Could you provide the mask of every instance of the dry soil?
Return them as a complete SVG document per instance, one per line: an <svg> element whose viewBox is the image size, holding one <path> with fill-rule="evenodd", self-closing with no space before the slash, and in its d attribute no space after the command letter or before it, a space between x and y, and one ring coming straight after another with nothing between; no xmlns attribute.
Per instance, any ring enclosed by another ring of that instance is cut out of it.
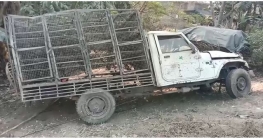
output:
<svg viewBox="0 0 263 138"><path fill-rule="evenodd" d="M118 106L116 112L108 122L100 125L85 125L78 117L75 110L75 102L67 99L61 99L51 106L44 112L38 115L37 117L4 135L5 136L23 136L38 137L43 136L48 137L52 136L56 137L61 136L108 136L112 137L127 136L137 137L144 136L218 136L263 136L263 77L256 73L257 77L253 79L253 93L247 97L238 99L232 99L224 92L221 93L215 92L208 94L202 94L198 92L194 92L182 94L178 93L166 95L127 100L130 102ZM0 104L0 133L20 123L46 107L52 101L43 101L25 105L19 99L15 94L6 87L1 87Z"/></svg>

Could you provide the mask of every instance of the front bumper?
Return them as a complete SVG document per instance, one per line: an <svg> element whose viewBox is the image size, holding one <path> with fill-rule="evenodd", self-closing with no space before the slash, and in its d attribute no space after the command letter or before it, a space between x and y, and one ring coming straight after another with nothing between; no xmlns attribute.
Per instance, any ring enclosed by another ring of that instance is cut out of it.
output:
<svg viewBox="0 0 263 138"><path fill-rule="evenodd" d="M254 70L249 70L248 72L250 76L251 77L255 77L255 75L253 71Z"/></svg>

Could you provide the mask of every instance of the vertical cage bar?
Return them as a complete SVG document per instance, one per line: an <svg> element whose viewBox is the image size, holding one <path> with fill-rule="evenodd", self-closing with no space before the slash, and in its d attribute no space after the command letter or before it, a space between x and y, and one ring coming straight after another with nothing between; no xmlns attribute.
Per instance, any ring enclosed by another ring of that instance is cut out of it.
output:
<svg viewBox="0 0 263 138"><path fill-rule="evenodd" d="M143 26L140 15L139 15L138 11L136 11L138 23L139 23L140 30L142 35L141 35L143 42L144 47L147 60L147 63L150 70L151 76L151 78L153 82L153 84L156 84L156 81L154 77L155 76L153 72L153 69L152 64L150 58L150 54L148 50L149 50L149 43L148 43L146 38L145 35L143 28Z"/></svg>
<svg viewBox="0 0 263 138"><path fill-rule="evenodd" d="M50 57L48 44L48 40L45 29L45 19L44 18L46 17L42 16L41 18L43 30L43 33L45 42L45 46L47 57L49 68L51 77L53 77L55 72L53 69Z"/></svg>
<svg viewBox="0 0 263 138"><path fill-rule="evenodd" d="M87 73L90 79L91 77L92 71L90 61L89 53L90 51L88 50L86 42L84 38L83 38L84 36L82 28L82 25L80 21L80 17L79 12L82 12L80 11L76 11L74 17L75 17L77 30L80 44L81 45L81 49L84 59L85 67L86 71L86 75Z"/></svg>
<svg viewBox="0 0 263 138"><path fill-rule="evenodd" d="M106 10L107 19L110 33L113 46L114 49L115 59L117 63L118 67L120 70L120 75L123 75L122 66L122 64L120 56L120 51L117 45L116 39L114 38L116 38L114 30L114 24L111 23L113 23L112 20L111 15L109 10Z"/></svg>
<svg viewBox="0 0 263 138"><path fill-rule="evenodd" d="M19 72L19 68L17 62L17 58L15 56L16 52L15 54L15 45L13 39L14 32L13 29L14 29L13 26L13 21L12 17L9 17L8 24L12 26L10 26L8 27L9 35L10 45L12 49L12 53L14 54L12 54L14 62L15 70L18 83L19 88L20 90L20 94L23 101L23 91L21 82L21 78Z"/></svg>
<svg viewBox="0 0 263 138"><path fill-rule="evenodd" d="M113 20L112 15L110 12L112 10L109 10L109 18L110 16L109 21L111 28L112 32L112 36L117 52L117 58L119 61L119 67L121 75L123 75L124 72L123 65L120 53L120 48L119 50L118 42L115 29Z"/></svg>
<svg viewBox="0 0 263 138"><path fill-rule="evenodd" d="M58 76L58 71L57 69L55 57L53 49L51 45L51 43L48 31L46 20L46 16L43 16L42 18L44 30L44 34L46 41L47 39L48 53L47 53L49 57L50 55L51 65L54 67L52 67L54 74L53 76L55 77L55 82L57 82L59 77ZM51 55L50 53L51 51Z"/></svg>
<svg viewBox="0 0 263 138"><path fill-rule="evenodd" d="M18 55L17 48L16 42L17 43L15 35L14 19L13 17L11 22L12 28L12 37L11 35L13 42L14 40L13 47L15 55ZM23 81L23 77L22 74L20 66L21 67L19 60L20 61L19 57L17 56L13 57L16 58L17 69L19 70L17 70L18 72L21 83Z"/></svg>
<svg viewBox="0 0 263 138"><path fill-rule="evenodd" d="M138 24L138 25L140 29L139 28L140 32L141 38L143 41L144 52L146 56L146 61L149 69L152 71L152 67L151 66L149 54L148 49L148 45L147 41L145 37L144 31L142 25L141 19L140 18L140 14L139 16L138 11L134 11L136 12L137 19L136 17Z"/></svg>

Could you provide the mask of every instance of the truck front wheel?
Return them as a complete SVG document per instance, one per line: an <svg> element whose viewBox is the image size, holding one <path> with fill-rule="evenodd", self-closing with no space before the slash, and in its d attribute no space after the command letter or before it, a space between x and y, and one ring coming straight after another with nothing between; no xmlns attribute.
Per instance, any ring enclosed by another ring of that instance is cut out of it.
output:
<svg viewBox="0 0 263 138"><path fill-rule="evenodd" d="M109 92L105 91L101 91L99 92L95 89L90 91L89 91L81 95L77 102L77 112L81 119L85 122L89 124L97 124L106 122L113 114L115 110L115 105L116 105L114 97Z"/></svg>
<svg viewBox="0 0 263 138"><path fill-rule="evenodd" d="M246 70L242 69L235 69L231 71L230 71L228 75L227 74L226 83L226 90L230 97L235 98L244 97L248 95L249 95L251 88L251 79L249 75Z"/></svg>

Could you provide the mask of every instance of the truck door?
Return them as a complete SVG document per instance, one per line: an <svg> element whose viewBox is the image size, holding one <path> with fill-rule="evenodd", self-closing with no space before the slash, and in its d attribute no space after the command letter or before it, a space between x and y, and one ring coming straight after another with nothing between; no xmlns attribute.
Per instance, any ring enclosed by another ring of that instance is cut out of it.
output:
<svg viewBox="0 0 263 138"><path fill-rule="evenodd" d="M179 83L182 81L184 82L191 79L195 79L200 77L201 73L200 69L199 56L197 52L193 52L193 48L182 34L174 35L162 35L156 34L155 37L156 42L159 53L161 72L163 79L168 82Z"/></svg>

